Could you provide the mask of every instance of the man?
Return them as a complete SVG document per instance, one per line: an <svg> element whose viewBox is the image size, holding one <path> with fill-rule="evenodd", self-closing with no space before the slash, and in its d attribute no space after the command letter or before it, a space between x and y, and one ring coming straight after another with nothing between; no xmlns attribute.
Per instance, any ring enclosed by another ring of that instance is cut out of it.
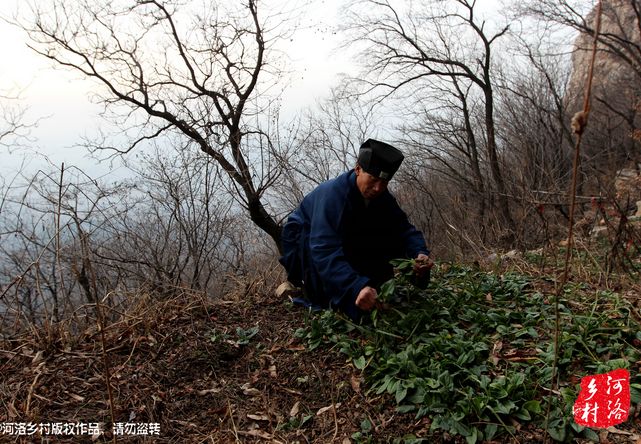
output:
<svg viewBox="0 0 641 444"><path fill-rule="evenodd" d="M302 287L310 306L337 309L356 320L376 306L377 290L383 282L393 277L393 270L389 261L398 257L416 258L415 273L420 276L426 276L433 265L423 235L412 225L387 189L388 183L401 164L404 154L389 144L369 139L360 148L357 163L354 169L320 185L305 197L298 208L290 215L283 229L282 240L283 255L280 259L288 274L288 279L292 284Z"/></svg>

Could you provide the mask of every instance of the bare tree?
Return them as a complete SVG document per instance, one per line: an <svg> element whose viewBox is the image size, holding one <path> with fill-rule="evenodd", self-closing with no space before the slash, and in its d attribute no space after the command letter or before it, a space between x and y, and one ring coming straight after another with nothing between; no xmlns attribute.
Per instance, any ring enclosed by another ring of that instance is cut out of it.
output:
<svg viewBox="0 0 641 444"><path fill-rule="evenodd" d="M512 172L509 176L509 183L513 196L513 214L517 222L518 238L523 247L537 246L550 240L549 236L555 234L545 230L550 226L556 227L567 218L566 191L571 179L573 139L569 123L565 89L569 73L569 59L561 55L537 50L536 45L524 44L519 47L520 54L514 57L523 57L522 63L511 66L509 70L503 73L499 84L500 98L497 104L497 124L501 127L500 142L511 149L504 156L505 166Z"/></svg>
<svg viewBox="0 0 641 444"><path fill-rule="evenodd" d="M21 104L21 94L9 91L4 93L0 93L0 147L4 147L10 150L23 146L24 142L29 142L29 136L32 129L37 125L38 121L28 121L26 115L29 109Z"/></svg>
<svg viewBox="0 0 641 444"><path fill-rule="evenodd" d="M48 171L40 170L31 177L22 177L7 191L5 204L0 221L0 261L2 268L0 272L3 288L0 299L8 307L12 307L7 298L13 293L15 305L23 305L28 311L30 320L61 320L63 313L69 313L81 302L95 302L98 290L109 288L101 273L94 265L94 257L90 248L93 238L98 238L107 218L107 209L120 208L119 203L124 188L118 186L106 187L74 167L66 168L62 166Z"/></svg>
<svg viewBox="0 0 641 444"><path fill-rule="evenodd" d="M602 5L602 24L598 39L597 63L593 72L593 88L590 123L586 133L582 164L591 169L590 174L612 174L629 160L639 160L639 143L629 134L637 134L641 126L639 111L641 100L641 7L637 0L603 0ZM592 43L595 32L595 5L571 0L543 0L524 2L517 11L524 16L536 19L543 23L559 25L573 32L572 62L573 70L564 99L571 114L582 109Z"/></svg>
<svg viewBox="0 0 641 444"><path fill-rule="evenodd" d="M102 85L98 96L119 132L114 142L104 140L87 143L94 148L110 148L119 153L127 153L153 139L169 135L179 136L185 149L193 146L212 159L229 180L229 187L233 194L246 208L252 221L279 245L280 227L264 202L264 194L282 172L274 157L275 147L256 123L269 107L269 86L280 74L275 59L268 63L267 55L271 47L266 37L273 34L276 40L278 30L268 28L268 22L260 16L257 0L249 0L226 11L218 2L185 2L154 0L125 0L109 2L55 0L44 5L40 2L32 4L33 16L20 23L30 36L34 50L60 66L74 70Z"/></svg>
<svg viewBox="0 0 641 444"><path fill-rule="evenodd" d="M366 139L374 136L377 129L376 125L378 118L376 104L372 105L351 91L343 84L331 89L329 97L318 102L315 107L309 108L293 121L284 136L287 140L280 144L289 148L282 160L287 166L279 184L280 188L284 191L279 197L284 208L289 211L299 204L305 194L313 187L338 175L354 167L359 147Z"/></svg>
<svg viewBox="0 0 641 444"><path fill-rule="evenodd" d="M359 2L353 2L349 11L347 28L362 47L362 61L368 73L365 80L370 90L381 90L381 99L390 96L400 97L409 102L423 104L423 108L428 106L426 102L438 95L447 94L453 96L458 103L457 109L467 106L472 89L478 92L482 100L483 118L480 126L462 124L459 130L468 150L482 141L487 162L497 195L498 209L507 228L514 231L514 224L510 211L510 204L498 149L495 119L495 96L493 52L497 40L507 34L508 26L502 26L493 31L489 30L489 25L477 16L476 2L466 0L421 2L421 7L414 3L394 5L386 0L367 0ZM433 120L436 132L441 132L441 141L445 133L438 126L446 116L442 114L441 122ZM483 185L476 176L476 187L482 189ZM474 168L474 159L470 166Z"/></svg>
<svg viewBox="0 0 641 444"><path fill-rule="evenodd" d="M234 250L232 245L236 230L230 230L234 209L233 201L226 198L222 186L215 173L213 160L179 148L173 152L159 148L151 154L146 155L134 170L140 175L129 191L127 211L115 212L106 225L102 242L94 242L94 254L102 267L110 269L115 279L114 286L121 284L134 288L149 287L162 291L183 287L215 293L212 283L220 287L221 277L227 268L225 263L226 254L223 250Z"/></svg>
<svg viewBox="0 0 641 444"><path fill-rule="evenodd" d="M101 295L112 294L107 303L121 303L124 295L151 288L159 295L186 288L217 295L230 288L225 278L231 274L242 276L247 272L249 258L265 250L264 245L258 245L246 219L238 220L239 207L222 192L221 179L213 172L214 160L177 147L173 152L161 149L145 157L138 167L141 177L107 186L74 167L53 167L48 171L40 170L33 177L21 176L5 193L6 198L0 214L0 313L12 319L25 318L35 324L48 320L58 321L66 319L84 303L94 304Z"/></svg>
<svg viewBox="0 0 641 444"><path fill-rule="evenodd" d="M637 78L641 78L641 6L637 0L603 0L604 29L598 37L600 45L599 50L608 54L628 65L635 74ZM519 12L526 15L568 27L587 37L578 42L582 49L587 49L590 39L595 34L594 23L594 4L573 0L531 0L520 4Z"/></svg>
<svg viewBox="0 0 641 444"><path fill-rule="evenodd" d="M458 184L458 194L467 198L466 210L475 212L477 226L485 228L487 206L491 196L487 192L486 157L480 147L482 142L477 139L479 132L479 111L478 100L474 100L470 85L463 85L454 77L450 86L451 90L443 90L441 95L435 94L430 103L432 109L423 109L416 120L400 126L404 144L412 148L409 162L412 166L410 180L421 189L425 180L426 170L453 184Z"/></svg>

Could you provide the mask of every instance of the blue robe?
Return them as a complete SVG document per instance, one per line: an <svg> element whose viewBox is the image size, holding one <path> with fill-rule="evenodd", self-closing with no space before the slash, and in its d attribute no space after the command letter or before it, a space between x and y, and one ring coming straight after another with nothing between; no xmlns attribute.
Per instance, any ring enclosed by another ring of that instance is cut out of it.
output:
<svg viewBox="0 0 641 444"><path fill-rule="evenodd" d="M305 197L298 208L291 214L283 228L282 239L283 256L279 260L287 271L289 281L298 286L302 286L308 299L313 307L340 309L353 319L359 319L362 313L354 304L359 291L366 286L378 287L393 276L393 269L389 261L396 258L414 258L420 253L429 254L423 235L410 223L393 196L387 190L377 198L366 202L356 185L356 175L353 169L334 179L324 182Z"/></svg>

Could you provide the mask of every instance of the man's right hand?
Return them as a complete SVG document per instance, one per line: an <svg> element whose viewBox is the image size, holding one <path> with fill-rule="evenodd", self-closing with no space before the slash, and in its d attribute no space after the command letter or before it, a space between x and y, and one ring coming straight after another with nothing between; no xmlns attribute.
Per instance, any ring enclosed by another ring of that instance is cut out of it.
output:
<svg viewBox="0 0 641 444"><path fill-rule="evenodd" d="M357 307L365 311L370 311L375 307L377 296L377 290L371 287L365 286L359 293L356 299L355 304Z"/></svg>

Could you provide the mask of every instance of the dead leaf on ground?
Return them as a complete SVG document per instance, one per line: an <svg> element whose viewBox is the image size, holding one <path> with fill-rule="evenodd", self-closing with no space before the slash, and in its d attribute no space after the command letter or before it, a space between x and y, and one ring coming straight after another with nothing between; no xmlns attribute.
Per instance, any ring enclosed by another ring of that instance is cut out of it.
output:
<svg viewBox="0 0 641 444"><path fill-rule="evenodd" d="M293 406L289 414L290 417L295 417L299 413L300 401L297 401Z"/></svg>
<svg viewBox="0 0 641 444"><path fill-rule="evenodd" d="M35 365L40 364L43 359L44 352L40 350L35 355L32 360L32 365Z"/></svg>
<svg viewBox="0 0 641 444"><path fill-rule="evenodd" d="M498 341L494 344L493 349L491 355L492 361L495 366L497 365L500 359L499 354L503 347L503 345L502 341Z"/></svg>
<svg viewBox="0 0 641 444"><path fill-rule="evenodd" d="M270 421L270 417L264 414L246 414L247 418L250 419L257 421Z"/></svg>
<svg viewBox="0 0 641 444"><path fill-rule="evenodd" d="M240 435L255 437L272 441L274 436L266 432L256 429L255 430L245 431L238 431L237 433Z"/></svg>
<svg viewBox="0 0 641 444"><path fill-rule="evenodd" d="M618 429L613 426L606 428L607 432L615 434L624 435L632 435L634 434L628 431Z"/></svg>
<svg viewBox="0 0 641 444"><path fill-rule="evenodd" d="M213 388L211 389L206 389L197 391L197 394L200 396L204 396L208 394L213 394L220 393L222 390L219 388Z"/></svg>
<svg viewBox="0 0 641 444"><path fill-rule="evenodd" d="M83 402L85 399L85 397L73 393L69 393L69 396L75 400L81 402Z"/></svg>
<svg viewBox="0 0 641 444"><path fill-rule="evenodd" d="M333 408L337 409L340 407L341 403L339 401L339 403L325 407L322 408L317 411L316 415L319 416Z"/></svg>
<svg viewBox="0 0 641 444"><path fill-rule="evenodd" d="M285 387L283 387L282 390L284 390L284 391L298 396L302 396L303 394L301 391L287 388Z"/></svg>
<svg viewBox="0 0 641 444"><path fill-rule="evenodd" d="M353 390L357 393L361 393L361 387L360 389L361 382L361 378L356 375L352 375L350 378L350 383Z"/></svg>
<svg viewBox="0 0 641 444"><path fill-rule="evenodd" d="M251 387L251 383L246 383L241 386L242 391L243 389L243 394L247 396L258 396L262 393L258 389Z"/></svg>

